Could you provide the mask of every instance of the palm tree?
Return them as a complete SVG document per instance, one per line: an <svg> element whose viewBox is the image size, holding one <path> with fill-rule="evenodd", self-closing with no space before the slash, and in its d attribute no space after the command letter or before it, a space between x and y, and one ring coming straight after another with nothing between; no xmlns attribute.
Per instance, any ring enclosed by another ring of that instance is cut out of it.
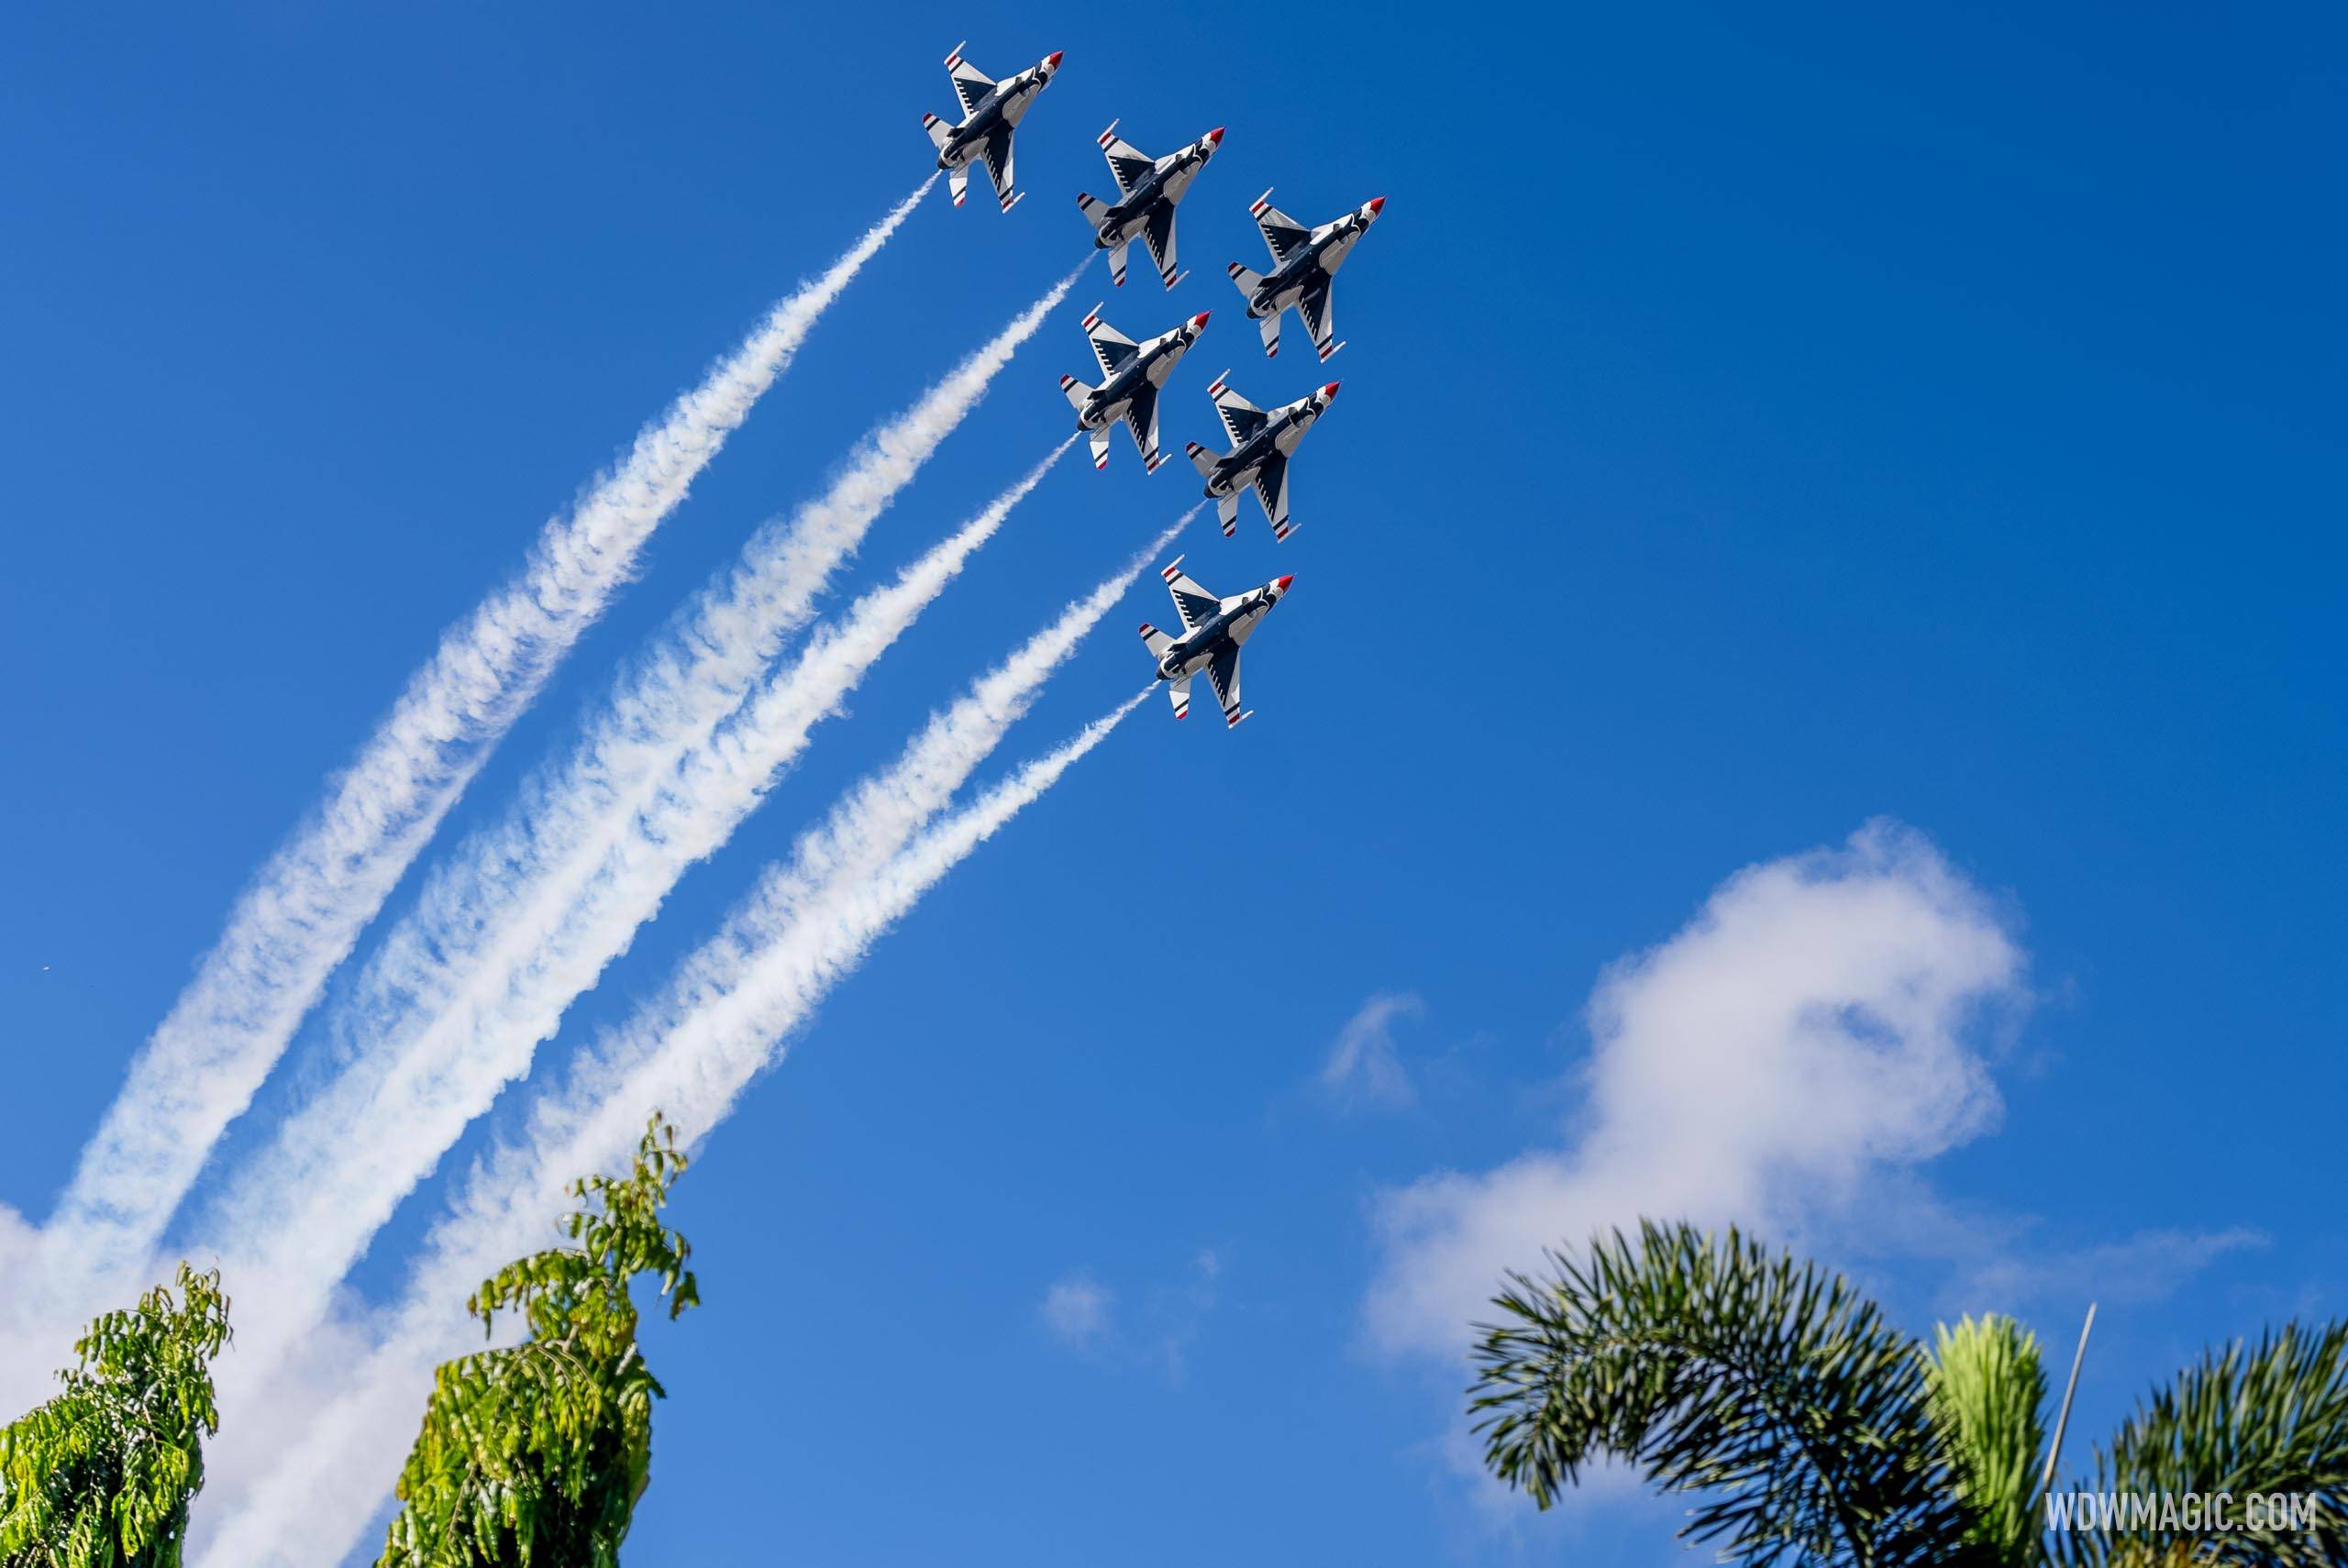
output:
<svg viewBox="0 0 2348 1568"><path fill-rule="evenodd" d="M1625 1459L1664 1490L1701 1495L1682 1533L1744 1563L1955 1564L2030 1568L2047 1562L2348 1564L2348 1323L2313 1333L2297 1328L2213 1355L2142 1407L2095 1461L2094 1491L2147 1493L2298 1493L2319 1500L2312 1529L2251 1530L2238 1507L2229 1533L2205 1519L2193 1528L2043 1530L2045 1371L2036 1341L2010 1319L1992 1317L1939 1330L1930 1349L1897 1331L1840 1276L1742 1236L1645 1222L1634 1239L1614 1231L1578 1256L1552 1253L1545 1278L1512 1274L1474 1354L1479 1374L1469 1394L1490 1470L1545 1508L1598 1457Z"/></svg>

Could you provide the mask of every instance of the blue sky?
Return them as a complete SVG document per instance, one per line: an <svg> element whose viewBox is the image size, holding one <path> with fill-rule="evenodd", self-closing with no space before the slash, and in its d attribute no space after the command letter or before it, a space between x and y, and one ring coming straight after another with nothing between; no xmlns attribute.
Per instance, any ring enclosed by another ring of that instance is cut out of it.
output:
<svg viewBox="0 0 2348 1568"><path fill-rule="evenodd" d="M238 890L433 646L647 418L922 178L952 43L996 73L1069 51L1019 138L1023 207L925 205L833 309L457 810L451 831L490 822L673 608L891 414L1085 254L1072 193L1100 187L1102 124L1161 152L1221 123L1230 137L1182 208L1187 281L1168 297L1138 273L1107 309L1135 337L1215 312L1168 394L1168 440L1209 439L1213 371L1267 404L1325 380L1295 348L1267 364L1218 266L1262 257L1244 207L1264 187L1307 222L1391 197L1337 287L1344 393L1298 460L1295 539L1191 527L1189 567L1218 591L1297 575L1247 657L1251 723L1229 736L1149 706L919 906L715 1137L677 1198L710 1305L652 1341L668 1387L636 1559L1135 1562L1344 1556L1361 1562L1661 1561L1670 1514L1612 1489L1536 1525L1477 1493L1445 1454L1460 1370L1367 1328L1393 1194L1587 1133L1588 999L1611 964L1673 938L1727 878L1895 819L1926 838L2021 961L1957 1026L1996 1088L1994 1117L1843 1192L1778 1194L1822 1255L1881 1288L1904 1323L2003 1308L2066 1343L2088 1297L2107 1300L2076 1430L2094 1434L2205 1342L2337 1308L2348 1242L2324 1163L2342 1092L2340 547L2342 398L2337 16L2317 9L1730 8L1457 15L1365 6L1266 27L1257 8L630 12L615 6L359 10L242 6L214 16L11 12L0 33L9 569L0 574L0 997L16 1143L0 1200L36 1220ZM1105 474L1064 465L886 660L726 852L689 877L541 1061L649 995L794 833L961 686L1194 499L1182 464L1146 480L1122 443ZM850 587L914 558L1066 433L1055 377L1089 367L1076 319L1110 288L1098 264L874 531ZM1167 610L1146 580L1054 684L992 769L1049 745L1147 678L1126 623ZM1404 1097L1322 1082L1347 1020L1385 994ZM306 1036L217 1152L216 1183L327 1069ZM382 1233L354 1283L381 1296L435 1209L429 1187Z"/></svg>

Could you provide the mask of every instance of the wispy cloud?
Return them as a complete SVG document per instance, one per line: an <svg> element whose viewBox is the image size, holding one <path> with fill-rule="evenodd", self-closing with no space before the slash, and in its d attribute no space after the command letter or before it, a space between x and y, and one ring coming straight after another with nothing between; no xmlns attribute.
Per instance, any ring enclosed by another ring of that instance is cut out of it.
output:
<svg viewBox="0 0 2348 1568"><path fill-rule="evenodd" d="M41 1272L50 1294L74 1299L139 1265L227 1125L250 1100L323 988L492 748L537 694L555 666L631 574L642 546L795 353L812 326L927 193L932 178L863 236L832 268L775 305L755 333L638 438L626 460L592 487L569 515L548 523L521 573L449 631L313 814L258 872L193 981L133 1062L127 1083L83 1154L47 1233Z"/></svg>
<svg viewBox="0 0 2348 1568"><path fill-rule="evenodd" d="M1081 1270L1056 1281L1049 1286L1037 1310L1041 1321L1056 1339L1081 1353L1091 1353L1109 1340L1113 1331L1113 1313L1115 1294Z"/></svg>
<svg viewBox="0 0 2348 1568"><path fill-rule="evenodd" d="M491 1266L538 1242L568 1176L616 1163L654 1105L666 1111L689 1141L707 1135L825 995L925 892L1092 749L1149 693L1141 692L922 832L1030 701L1035 690L1160 547L1155 545L935 718L895 765L851 791L681 970L678 980L627 1025L600 1039L564 1090L539 1100L523 1143L500 1152L467 1185L425 1244L403 1305L392 1314L379 1353L359 1367L306 1436L233 1510L202 1558L205 1565L298 1563L331 1559L349 1549L397 1464L401 1404L428 1384L431 1367L464 1345L464 1325L447 1311Z"/></svg>
<svg viewBox="0 0 2348 1568"><path fill-rule="evenodd" d="M1816 1206L1844 1201L1878 1173L1910 1167L1988 1129L2001 1113L1976 1026L1989 1011L2023 1004L2023 955L1999 909L1917 833L1876 823L1840 846L1751 867L1724 882L1680 933L1607 972L1589 1004L1592 1053L1577 1083L1583 1107L1576 1135L1479 1174L1441 1173L1385 1195L1378 1211L1384 1258L1366 1306L1370 1340L1384 1351L1456 1355L1509 1269L1537 1270L1545 1247L1581 1245L1595 1231L1649 1216L1794 1227Z"/></svg>
<svg viewBox="0 0 2348 1568"><path fill-rule="evenodd" d="M1324 1090L1343 1104L1396 1109L1413 1104L1417 1095L1403 1066L1393 1037L1395 1021L1422 1016L1425 1009L1420 998L1411 993L1379 993L1368 998L1341 1030L1323 1065L1319 1079Z"/></svg>
<svg viewBox="0 0 2348 1568"><path fill-rule="evenodd" d="M1189 1355L1207 1319L1219 1303L1224 1265L1221 1255L1212 1248L1198 1249L1178 1276L1150 1284L1129 1312L1120 1293L1087 1268L1073 1269L1049 1286L1038 1309L1039 1320L1058 1341L1085 1359L1111 1365L1145 1367L1178 1384L1187 1375Z"/></svg>

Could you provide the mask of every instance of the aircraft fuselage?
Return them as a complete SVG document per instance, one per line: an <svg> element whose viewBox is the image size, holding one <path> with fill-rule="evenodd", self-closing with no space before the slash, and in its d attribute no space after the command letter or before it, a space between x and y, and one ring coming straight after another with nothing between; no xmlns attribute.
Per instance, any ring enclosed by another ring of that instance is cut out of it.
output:
<svg viewBox="0 0 2348 1568"><path fill-rule="evenodd" d="M1299 246L1273 270L1249 297L1247 309L1251 318L1261 319L1287 306L1320 276L1333 276L1366 230L1368 222L1357 213L1338 220L1329 233Z"/></svg>
<svg viewBox="0 0 2348 1568"><path fill-rule="evenodd" d="M1091 394L1079 416L1079 427L1087 431L1106 427L1121 418L1143 382L1162 389L1188 344L1177 336L1146 344Z"/></svg>
<svg viewBox="0 0 2348 1568"><path fill-rule="evenodd" d="M1157 679L1168 681L1181 679L1204 668L1224 647L1243 646L1278 600L1268 590L1259 588L1246 595L1235 608L1215 614L1171 644L1158 663Z"/></svg>
<svg viewBox="0 0 2348 1568"><path fill-rule="evenodd" d="M1155 169L1120 200L1110 207L1096 234L1096 248L1108 249L1139 237L1152 211L1160 200L1178 204L1205 162L1205 154L1187 149L1174 163L1164 169Z"/></svg>
<svg viewBox="0 0 2348 1568"><path fill-rule="evenodd" d="M965 166L979 156L986 139L999 127L1014 129L1047 81L1033 67L998 84L949 135L936 163L941 171Z"/></svg>
<svg viewBox="0 0 2348 1568"><path fill-rule="evenodd" d="M1308 401L1303 406L1282 409L1231 453L1219 459L1206 489L1209 496L1219 497L1238 492L1271 455L1292 456L1302 436L1323 412Z"/></svg>

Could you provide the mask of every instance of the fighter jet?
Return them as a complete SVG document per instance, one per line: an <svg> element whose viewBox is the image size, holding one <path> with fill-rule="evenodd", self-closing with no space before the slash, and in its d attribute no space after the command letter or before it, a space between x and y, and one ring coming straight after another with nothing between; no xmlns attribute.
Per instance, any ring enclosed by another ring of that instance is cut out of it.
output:
<svg viewBox="0 0 2348 1568"><path fill-rule="evenodd" d="M1335 398L1340 383L1334 381L1289 404L1264 412L1227 385L1227 370L1207 389L1234 446L1230 453L1218 455L1195 441L1187 445L1188 456L1206 481L1205 494L1217 502L1218 517L1226 538L1235 534L1241 490L1252 484L1278 540L1284 542L1292 531L1289 511L1288 463L1303 436Z"/></svg>
<svg viewBox="0 0 2348 1568"><path fill-rule="evenodd" d="M1168 290L1180 281L1176 263L1175 208L1200 171L1218 148L1225 131L1221 126L1176 152L1154 160L1115 134L1115 121L1098 138L1121 198L1113 205L1083 192L1076 199L1086 218L1096 226L1096 246L1108 251L1113 284L1121 287L1125 279L1127 245L1137 237L1146 244Z"/></svg>
<svg viewBox="0 0 2348 1568"><path fill-rule="evenodd" d="M1012 133L1058 69L1065 51L1054 51L1036 64L998 83L965 61L959 44L945 61L965 116L953 126L933 114L925 114L923 123L938 151L937 168L947 171L953 205L960 206L966 198L969 167L973 160L982 160L1003 211L1007 213L1024 194L1014 190Z"/></svg>
<svg viewBox="0 0 2348 1568"><path fill-rule="evenodd" d="M1185 632L1179 637L1170 636L1145 622L1139 633L1157 662L1157 679L1168 682L1177 720L1187 716L1191 681L1202 669L1205 670L1230 728L1252 714L1240 709L1240 652L1257 624L1290 589L1293 576L1284 576L1234 598L1220 599L1180 570L1180 557L1162 570Z"/></svg>
<svg viewBox="0 0 2348 1568"><path fill-rule="evenodd" d="M1081 323L1106 380L1097 388L1063 374L1059 386L1078 414L1078 428L1089 433L1096 469L1107 467L1111 425L1123 416L1150 473L1166 459L1158 446L1158 393L1176 365L1202 331L1210 315L1202 311L1169 331L1138 345L1102 320L1097 304Z"/></svg>
<svg viewBox="0 0 2348 1568"><path fill-rule="evenodd" d="M1267 357L1278 354L1280 311L1293 304L1312 337L1324 362L1345 345L1335 341L1331 304L1332 278L1362 235L1382 212L1383 195L1329 223L1309 229L1268 204L1269 189L1249 207L1269 248L1275 267L1267 276L1234 261L1227 272L1247 299L1247 315L1258 320Z"/></svg>

